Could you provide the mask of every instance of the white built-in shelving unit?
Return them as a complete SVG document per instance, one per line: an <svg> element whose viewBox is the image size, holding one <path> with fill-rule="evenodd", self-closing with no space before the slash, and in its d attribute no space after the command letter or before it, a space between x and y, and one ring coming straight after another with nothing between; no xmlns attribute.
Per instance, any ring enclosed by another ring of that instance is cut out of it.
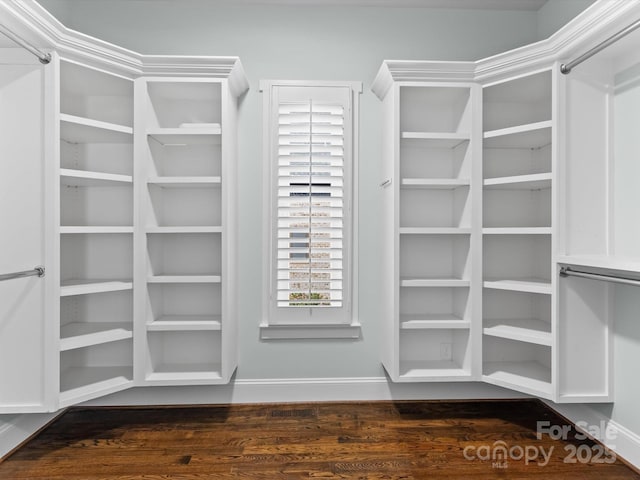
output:
<svg viewBox="0 0 640 480"><path fill-rule="evenodd" d="M638 219L640 164L640 138L636 128L640 118L640 84L638 48L640 32L636 31L611 45L588 61L577 66L567 75L560 76L561 108L564 129L563 160L560 175L562 190L559 200L561 205L559 220L558 266L588 273L640 280L640 223ZM612 396L613 332L616 299L623 289L638 288L602 280L597 276L590 278L570 276L560 279L558 287L558 315L565 321L560 325L561 347L558 360L563 381L557 391L562 401L589 401L595 394ZM570 355L572 351L583 352L580 358Z"/></svg>
<svg viewBox="0 0 640 480"><path fill-rule="evenodd" d="M29 400L25 405L0 402L0 412L52 411L136 386L215 384L228 382L237 365L235 312L236 152L236 98L249 87L236 57L199 57L184 63L184 57L135 57L102 43L95 52L52 52L52 60L40 78L45 91L33 93L34 102L41 101L34 124L42 125L45 243L47 260L42 311L46 312L48 336L41 341L44 357L40 403Z"/></svg>
<svg viewBox="0 0 640 480"><path fill-rule="evenodd" d="M547 398L553 395L552 361L553 335L554 278L556 273L552 263L554 248L553 184L555 172L555 158L553 136L553 74L551 68L485 85L483 89L483 265L483 380Z"/></svg>
<svg viewBox="0 0 640 480"><path fill-rule="evenodd" d="M139 120L136 139L141 161L141 177L140 194L143 198L141 217L144 233L140 248L144 250L146 263L140 296L141 314L145 320L143 338L139 344L146 361L140 371L141 381L150 384L226 383L235 369L235 348L228 345L233 337L233 304L229 297L234 291L229 282L233 276L235 267L233 250L235 163L232 158L235 127L232 113L236 104L226 80L215 79L155 77L138 80Z"/></svg>
<svg viewBox="0 0 640 480"><path fill-rule="evenodd" d="M634 127L637 123L640 101L637 48L640 33L636 31L607 48L598 56L578 66L568 75L561 77L562 105L566 120L566 140L562 176L564 188L562 198L563 208L561 217L563 232L560 254L564 263L604 270L609 269L640 273L640 225L636 209L640 198L637 185L640 168L637 159L640 152L640 139Z"/></svg>
<svg viewBox="0 0 640 480"><path fill-rule="evenodd" d="M606 235L600 231L607 217L602 203L611 173L602 164L609 135L589 135L592 147L574 146L593 129L586 111L598 104L605 118L612 101L598 98L597 82L589 81L592 98L583 98L588 87L560 79L559 64L553 61L529 69L519 66L514 73L490 67L482 72L481 63L385 61L372 87L384 105L382 202L381 215L384 227L382 249L384 336L382 362L392 381L481 381L559 402L611 402L611 284L574 277L559 277L560 267L571 263L594 269L603 262L618 272L637 264L598 257ZM630 248L634 226L626 230L617 225L617 232ZM592 174L583 169L582 159L591 148L590 162L596 166ZM579 170L580 182L568 182L567 169ZM593 199L586 199L596 178L602 183L602 192L596 188ZM568 86L576 88L565 100L558 99ZM569 129L565 115L580 117ZM569 214L576 214L587 224L581 227ZM588 224L589 210L594 211L595 225ZM583 257L568 254L581 246ZM583 239L579 228L591 236Z"/></svg>
<svg viewBox="0 0 640 480"><path fill-rule="evenodd" d="M472 304L477 290L472 287L473 268L473 251L479 235L475 234L472 208L474 192L479 190L474 174L474 150L479 141L473 114L477 107L479 88L468 83L447 83L397 82L389 90L384 98L386 115L398 120L389 126L384 148L393 160L388 164L383 185L386 208L384 213L386 249L393 259L385 264L384 275L391 277L385 287L385 311L389 327L383 363L391 379L402 382L460 380L472 378L474 374L474 338L477 334L472 322Z"/></svg>
<svg viewBox="0 0 640 480"><path fill-rule="evenodd" d="M59 187L60 337L60 355L59 404L64 406L126 388L133 383L133 238L135 213L133 195L133 132L134 86L130 79L62 58L57 57L60 109L58 117Z"/></svg>

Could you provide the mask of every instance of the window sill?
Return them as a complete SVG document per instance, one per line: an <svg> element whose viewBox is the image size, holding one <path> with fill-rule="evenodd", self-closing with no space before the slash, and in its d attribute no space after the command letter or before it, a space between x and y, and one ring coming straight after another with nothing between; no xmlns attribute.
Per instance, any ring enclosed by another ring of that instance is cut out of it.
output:
<svg viewBox="0 0 640 480"><path fill-rule="evenodd" d="M361 324L355 321L350 324L320 325L303 325L299 324L289 325L271 325L264 323L260 325L260 338L263 340L283 340L314 339L359 339L361 336Z"/></svg>

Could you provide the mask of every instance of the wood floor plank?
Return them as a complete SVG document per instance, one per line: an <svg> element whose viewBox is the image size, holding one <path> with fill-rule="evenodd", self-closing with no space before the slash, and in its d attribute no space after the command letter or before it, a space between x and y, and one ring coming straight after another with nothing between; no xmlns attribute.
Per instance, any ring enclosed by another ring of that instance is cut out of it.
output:
<svg viewBox="0 0 640 480"><path fill-rule="evenodd" d="M510 479L615 480L640 479L640 475L618 460L613 463L582 462L566 463L568 451L594 452L601 446L589 440L577 441L573 432L564 440L555 440L546 435L536 437L536 422L545 420L554 425L565 425L565 421L540 402L533 400L518 401L452 402L373 402L211 406L160 408L72 408L24 446L0 464L0 478L16 480L152 480L247 479L255 480L334 479L406 480L413 479ZM501 448L524 455L519 458L500 458Z"/></svg>

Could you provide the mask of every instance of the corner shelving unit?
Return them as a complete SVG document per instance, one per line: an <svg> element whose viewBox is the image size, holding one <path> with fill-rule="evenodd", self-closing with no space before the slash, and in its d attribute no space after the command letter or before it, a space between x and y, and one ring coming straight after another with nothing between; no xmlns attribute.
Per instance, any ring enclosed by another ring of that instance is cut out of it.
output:
<svg viewBox="0 0 640 480"><path fill-rule="evenodd" d="M614 78L610 63L591 61L580 66L580 71L563 77L553 60L530 69L495 69L495 64L456 62L384 61L371 89L383 101L383 169L380 217L384 226L381 237L382 307L384 318L382 362L392 382L481 381L558 402L606 402L612 400L612 286L603 281L574 276L559 276L563 265L588 272L602 272L637 278L638 224L629 220L634 202L622 202L611 193L613 154L627 173L637 168L638 141L632 128L612 136L614 118L636 118L640 99L636 58L627 71ZM621 181L623 196L637 198L631 175Z"/></svg>
<svg viewBox="0 0 640 480"><path fill-rule="evenodd" d="M144 337L141 343L142 355L147 360L140 370L141 382L162 385L226 383L235 369L234 349L227 345L233 339L232 308L228 300L232 292L227 281L232 274L234 258L229 242L233 242L234 221L231 215L235 169L232 158L235 129L231 111L235 110L235 100L230 93L227 80L181 77L140 79L137 87L140 98L140 122L138 126L137 147L142 159L140 193L144 198L141 215L144 232L141 248L147 252L141 303L144 307Z"/></svg>
<svg viewBox="0 0 640 480"><path fill-rule="evenodd" d="M133 84L131 80L64 59L58 59L60 76L59 148L60 220L60 357L59 406L63 407L130 387L133 381L133 243L134 221L133 182Z"/></svg>
<svg viewBox="0 0 640 480"><path fill-rule="evenodd" d="M385 200L383 220L390 230L385 237L385 249L391 257L385 264L385 275L393 279L385 286L390 302L385 308L389 324L383 364L390 377L396 382L461 381L474 379L474 353L478 354L472 317L472 306L476 295L472 280L474 266L473 255L479 236L479 226L474 223L472 210L475 188L473 158L475 146L479 140L474 115L479 87L465 82L394 81L387 92L376 92L383 101L388 118L397 120L389 123L384 145L385 155L389 156L388 176L382 184ZM390 74L384 64L378 78Z"/></svg>
<svg viewBox="0 0 640 480"><path fill-rule="evenodd" d="M483 278L483 379L487 382L546 398L554 397L553 361L554 335L554 287L555 269L553 265L554 203L553 187L554 171L552 70L547 70L483 86Z"/></svg>

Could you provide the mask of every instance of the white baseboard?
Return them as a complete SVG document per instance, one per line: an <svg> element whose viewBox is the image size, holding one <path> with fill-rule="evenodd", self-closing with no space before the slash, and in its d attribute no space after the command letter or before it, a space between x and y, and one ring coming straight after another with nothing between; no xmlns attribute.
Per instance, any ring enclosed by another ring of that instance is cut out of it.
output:
<svg viewBox="0 0 640 480"><path fill-rule="evenodd" d="M553 409L574 423L583 422L587 425L599 427L604 425L604 428L598 428L602 435L592 435L603 444L609 448L622 458L640 470L640 435L632 431L598 411L587 405L581 404L556 404L552 402L545 402ZM608 430L611 434L609 435L603 434Z"/></svg>
<svg viewBox="0 0 640 480"><path fill-rule="evenodd" d="M129 405L217 404L308 402L353 401L457 399L481 399L524 398L528 396L516 392L480 382L393 384L384 377L365 377L361 378L269 379L238 379L228 385L218 386L146 387L127 390L81 404L90 406Z"/></svg>
<svg viewBox="0 0 640 480"><path fill-rule="evenodd" d="M58 415L57 413L20 414L16 415L0 415L0 459L1 459Z"/></svg>

